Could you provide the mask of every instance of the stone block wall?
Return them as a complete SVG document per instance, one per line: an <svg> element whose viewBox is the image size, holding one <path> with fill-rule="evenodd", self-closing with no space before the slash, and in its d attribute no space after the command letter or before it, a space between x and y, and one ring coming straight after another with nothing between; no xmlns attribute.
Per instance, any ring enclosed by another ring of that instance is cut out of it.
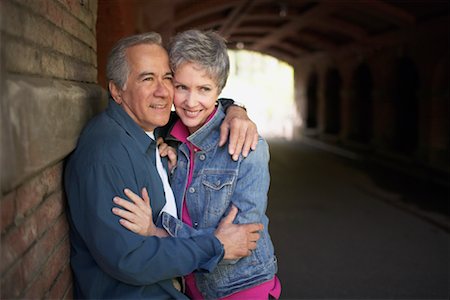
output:
<svg viewBox="0 0 450 300"><path fill-rule="evenodd" d="M308 106L314 104L317 112L317 125L310 129L306 123L299 133L324 142L346 148L370 157L409 167L416 166L438 176L431 179L448 186L448 175L450 171L450 160L448 154L450 146L449 138L448 65L448 17L423 24L418 28L406 29L394 33L392 37L379 40L375 47L350 48L328 54L318 54L298 61L294 67L296 72L295 76L296 102L302 114L303 119L307 119ZM339 75L340 89L337 95L340 125L336 133L329 134L326 130L327 126L327 73L331 70L337 70ZM413 123L409 120L411 126L400 133L407 134L414 132L416 142L408 149L399 148L399 135L395 128L401 123L400 112L414 111L417 115ZM357 70L362 67L368 68L369 90L365 99L355 99L356 91L355 81ZM308 99L309 82L312 74L317 74L318 79L316 99ZM399 99L400 88L405 85L404 79L412 79L407 88L414 91L406 101ZM361 124L370 127L370 136L365 140L354 139L352 132L361 132ZM356 119L360 114L357 107L368 101L369 117L366 122ZM401 62L404 66L403 73L399 73L398 67Z"/></svg>
<svg viewBox="0 0 450 300"><path fill-rule="evenodd" d="M1 196L0 201L1 223L0 298L72 298L71 271L69 265L69 251L68 226L65 214L65 198L62 186L62 174L65 157L74 149L79 133L88 120L105 105L104 92L97 84L97 45L96 38L97 0L1 0L0 5L0 41L1 149Z"/></svg>

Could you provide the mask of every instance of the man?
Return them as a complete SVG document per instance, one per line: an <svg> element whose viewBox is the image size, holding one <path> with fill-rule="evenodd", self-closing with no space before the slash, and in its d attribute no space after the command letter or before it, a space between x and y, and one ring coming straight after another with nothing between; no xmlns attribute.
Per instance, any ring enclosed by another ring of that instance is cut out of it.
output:
<svg viewBox="0 0 450 300"><path fill-rule="evenodd" d="M130 232L119 224L119 218L111 213L113 197L117 195L124 197L124 187L136 191L146 188L150 196L154 219L156 223L161 210L169 211L173 198L156 150L154 138L158 137L157 127L164 126L168 122L173 98L172 73L169 67L168 55L162 46L160 36L154 32L121 39L113 49L108 60L107 73L111 97L107 110L92 120L83 131L76 149L67 162L65 173L65 185L69 206L69 214L71 246L71 264L74 274L74 298L171 299L181 299L185 298L174 282L174 278L190 273L195 270L212 271L222 258L236 258L246 256L254 247L259 235L254 233L261 229L261 224L233 225L231 217L225 219L214 233L191 238L169 238L143 237ZM250 129L245 143L241 137L247 135L231 131L235 139L229 141L239 148L244 147L244 155L254 143L255 130ZM228 134L226 127L222 133Z"/></svg>

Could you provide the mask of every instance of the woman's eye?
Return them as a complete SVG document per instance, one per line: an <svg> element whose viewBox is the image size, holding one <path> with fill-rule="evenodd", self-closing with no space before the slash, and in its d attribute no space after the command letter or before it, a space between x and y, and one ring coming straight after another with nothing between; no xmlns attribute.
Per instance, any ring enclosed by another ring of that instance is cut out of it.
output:
<svg viewBox="0 0 450 300"><path fill-rule="evenodd" d="M209 92L211 89L208 87L203 87L200 89L204 92Z"/></svg>
<svg viewBox="0 0 450 300"><path fill-rule="evenodd" d="M186 88L186 86L182 85L177 85L174 87L178 90L185 90Z"/></svg>

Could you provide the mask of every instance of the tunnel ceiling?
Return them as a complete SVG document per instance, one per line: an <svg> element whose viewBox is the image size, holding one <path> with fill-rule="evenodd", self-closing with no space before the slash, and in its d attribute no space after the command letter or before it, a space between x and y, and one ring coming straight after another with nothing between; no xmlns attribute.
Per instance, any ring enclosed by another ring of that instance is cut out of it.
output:
<svg viewBox="0 0 450 300"><path fill-rule="evenodd" d="M175 7L175 31L177 32L192 28L216 30L226 37L231 49L242 48L268 54L292 63L299 58L323 52L350 51L362 48L376 48L396 41L400 38L413 35L422 29L428 31L434 28L448 25L448 1L382 1L378 0L350 1L253 0L177 0Z"/></svg>

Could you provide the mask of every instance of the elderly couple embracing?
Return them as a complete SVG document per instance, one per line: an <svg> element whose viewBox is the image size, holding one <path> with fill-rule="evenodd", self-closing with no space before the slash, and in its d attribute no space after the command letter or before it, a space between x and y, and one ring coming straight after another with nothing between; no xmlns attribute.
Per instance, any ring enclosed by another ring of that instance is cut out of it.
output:
<svg viewBox="0 0 450 300"><path fill-rule="evenodd" d="M245 109L230 99L217 99L226 83L229 71L229 62L225 40L216 33L190 30L174 36L167 50L162 46L161 37L156 33L146 33L127 37L117 42L108 57L107 70L110 97L107 109L89 122L81 134L76 148L68 159L65 170L65 186L68 202L71 248L71 265L74 276L74 298L139 299L279 299L281 286L276 274L277 264L268 230L266 211L269 185L269 151L267 143L257 134L255 125L247 116Z"/></svg>

